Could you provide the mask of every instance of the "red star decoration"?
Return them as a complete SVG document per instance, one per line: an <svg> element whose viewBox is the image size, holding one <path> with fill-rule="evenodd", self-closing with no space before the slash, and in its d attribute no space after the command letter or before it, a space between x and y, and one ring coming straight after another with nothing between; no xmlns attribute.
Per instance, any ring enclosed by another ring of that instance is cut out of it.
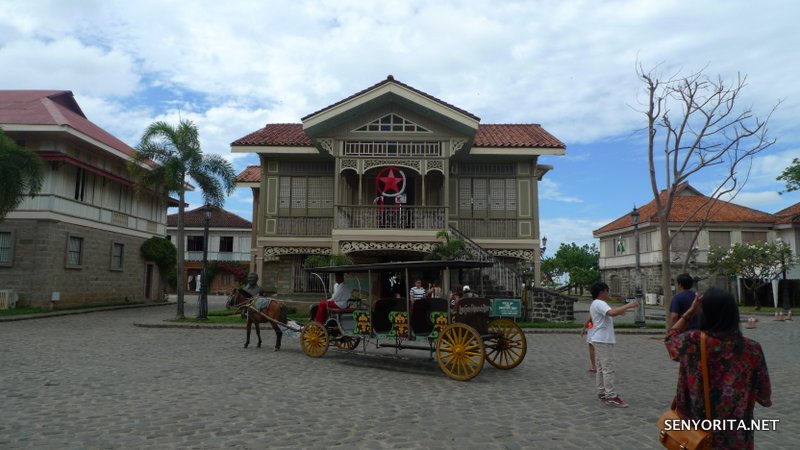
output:
<svg viewBox="0 0 800 450"><path fill-rule="evenodd" d="M379 190L381 190L381 193L387 193L391 194L396 193L400 191L400 186L399 184L403 181L403 177L397 177L394 172L394 168L389 168L384 171L384 173L388 173L388 175L378 177L379 183ZM380 183L384 184L383 185L383 189L380 189Z"/></svg>

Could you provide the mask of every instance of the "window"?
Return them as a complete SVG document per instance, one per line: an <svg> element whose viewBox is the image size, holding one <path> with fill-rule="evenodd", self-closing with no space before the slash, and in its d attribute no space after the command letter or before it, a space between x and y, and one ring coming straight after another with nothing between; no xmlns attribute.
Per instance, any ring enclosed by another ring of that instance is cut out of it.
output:
<svg viewBox="0 0 800 450"><path fill-rule="evenodd" d="M222 236L220 237L219 248L219 252L233 252L233 237L231 236Z"/></svg>
<svg viewBox="0 0 800 450"><path fill-rule="evenodd" d="M333 207L334 193L334 185L332 177L281 177L279 181L279 208L283 214L305 215L309 209L324 209Z"/></svg>
<svg viewBox="0 0 800 450"><path fill-rule="evenodd" d="M0 232L0 266L11 266L13 261L13 249L14 237L12 232L8 231L3 231L5 232Z"/></svg>
<svg viewBox="0 0 800 450"><path fill-rule="evenodd" d="M68 236L67 255L67 267L78 268L82 265L83 238L72 236Z"/></svg>
<svg viewBox="0 0 800 450"><path fill-rule="evenodd" d="M374 121L364 125L354 130L356 132L388 132L425 133L429 133L430 131L414 123L394 114L389 114Z"/></svg>
<svg viewBox="0 0 800 450"><path fill-rule="evenodd" d="M517 211L517 196L516 183L514 179L489 178L462 178L459 180L458 195L459 212L462 216L485 217L489 211L493 217L516 217Z"/></svg>
<svg viewBox="0 0 800 450"><path fill-rule="evenodd" d="M755 243L757 242L762 243L767 243L767 233L763 232L743 231L742 234L742 243Z"/></svg>
<svg viewBox="0 0 800 450"><path fill-rule="evenodd" d="M76 168L76 180L74 194L74 199L81 201L83 201L85 197L87 172L82 168Z"/></svg>
<svg viewBox="0 0 800 450"><path fill-rule="evenodd" d="M673 234L674 237L672 241L671 246L672 251L684 252L688 252L692 243L695 233L692 231L681 231Z"/></svg>
<svg viewBox="0 0 800 450"><path fill-rule="evenodd" d="M112 243L111 256L111 270L122 270L123 266L124 244L118 243Z"/></svg>
<svg viewBox="0 0 800 450"><path fill-rule="evenodd" d="M716 247L726 249L730 247L731 243L730 231L709 231L709 243L711 248Z"/></svg>
<svg viewBox="0 0 800 450"><path fill-rule="evenodd" d="M203 236L196 236L192 235L187 237L187 246L186 251L204 251L204 241Z"/></svg>

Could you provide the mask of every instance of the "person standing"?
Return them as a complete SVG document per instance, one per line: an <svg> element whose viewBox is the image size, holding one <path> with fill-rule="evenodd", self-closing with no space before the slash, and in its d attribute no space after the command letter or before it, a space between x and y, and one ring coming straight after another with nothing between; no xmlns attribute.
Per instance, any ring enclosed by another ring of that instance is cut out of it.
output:
<svg viewBox="0 0 800 450"><path fill-rule="evenodd" d="M420 299L424 298L426 294L426 290L422 285L422 281L419 277L415 280L415 284L409 291L409 295L412 301L413 302Z"/></svg>
<svg viewBox="0 0 800 450"><path fill-rule="evenodd" d="M706 333L706 340L711 418L741 420L750 425L754 417L753 413L756 401L764 407L771 407L771 385L764 354L759 343L742 335L739 323L740 316L736 302L731 294L718 288L711 288L702 295L696 295L690 307L673 325L665 338L665 344L670 358L680 363L676 394L676 409L681 416L688 419L706 420L703 374L700 352L701 333ZM754 449L754 434L752 429L741 429L736 428L712 432L712 447L716 449ZM703 313L699 330L684 331L688 324L702 309Z"/></svg>
<svg viewBox="0 0 800 450"><path fill-rule="evenodd" d="M616 308L611 308L607 303L609 296L609 286L602 282L596 282L589 288L594 299L590 306L590 317L594 325L590 340L592 345L595 349L597 371L596 376L596 385L598 398L609 406L620 407L628 407L627 403L622 400L614 390L615 364L615 356L614 352L615 338L613 317L624 315L627 310L638 306L637 302L633 301Z"/></svg>
<svg viewBox="0 0 800 450"><path fill-rule="evenodd" d="M691 306L695 298L695 292L691 291L694 281L688 273L682 273L676 278L677 294L672 297L670 305L670 321L669 326L672 326ZM688 330L694 330L699 328L700 320L700 314L694 316L688 325Z"/></svg>

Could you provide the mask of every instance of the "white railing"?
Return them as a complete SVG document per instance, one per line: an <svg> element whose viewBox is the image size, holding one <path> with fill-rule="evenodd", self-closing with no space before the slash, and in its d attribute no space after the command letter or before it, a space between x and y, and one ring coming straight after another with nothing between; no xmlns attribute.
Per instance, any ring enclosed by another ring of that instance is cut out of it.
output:
<svg viewBox="0 0 800 450"><path fill-rule="evenodd" d="M51 194L45 195L26 196L15 211L48 211L121 227L150 233L161 236L166 235L166 225L155 221L122 213L114 210L89 204L65 197Z"/></svg>
<svg viewBox="0 0 800 450"><path fill-rule="evenodd" d="M445 227L445 207L404 206L371 206L337 206L337 218L336 227L340 229L412 229L439 230Z"/></svg>
<svg viewBox="0 0 800 450"><path fill-rule="evenodd" d="M250 261L250 252L219 252L209 251L207 256L209 261ZM185 254L185 260L190 261L202 261L203 255L203 251L187 251Z"/></svg>
<svg viewBox="0 0 800 450"><path fill-rule="evenodd" d="M360 141L358 142L345 142L344 151L344 156L369 156L392 157L442 157L441 142L397 142L375 141Z"/></svg>

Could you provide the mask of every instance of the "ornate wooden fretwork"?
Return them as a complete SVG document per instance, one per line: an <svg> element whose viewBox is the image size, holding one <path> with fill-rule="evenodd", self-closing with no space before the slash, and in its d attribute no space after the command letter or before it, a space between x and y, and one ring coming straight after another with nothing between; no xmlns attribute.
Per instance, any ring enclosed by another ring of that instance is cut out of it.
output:
<svg viewBox="0 0 800 450"><path fill-rule="evenodd" d="M334 139L332 138L319 138L321 139L317 139L317 141L323 149L333 156L334 152Z"/></svg>
<svg viewBox="0 0 800 450"><path fill-rule="evenodd" d="M531 249L485 249L492 255L498 257L509 257L516 258L528 261L532 259L534 255L534 251Z"/></svg>
<svg viewBox="0 0 800 450"><path fill-rule="evenodd" d="M432 243L414 242L394 242L372 241L340 241L340 251L344 253L349 253L357 251L382 250L400 250L420 252L430 252L433 245Z"/></svg>
<svg viewBox="0 0 800 450"><path fill-rule="evenodd" d="M445 173L444 166L444 161L442 160L427 160L426 163L426 173L432 171L439 171L443 174Z"/></svg>
<svg viewBox="0 0 800 450"><path fill-rule="evenodd" d="M391 113L353 130L353 132L378 132L385 133L389 132L394 133L430 133L430 131L425 128L398 115Z"/></svg>
<svg viewBox="0 0 800 450"><path fill-rule="evenodd" d="M409 160L387 159L366 159L362 162L364 163L363 170L365 172L370 169L375 167L388 166L398 166L407 167L415 170L419 173L421 173L421 164L419 160Z"/></svg>
<svg viewBox="0 0 800 450"><path fill-rule="evenodd" d="M451 156L462 149L466 143L468 141L465 139L452 139L451 142L451 150L450 154Z"/></svg>
<svg viewBox="0 0 800 450"><path fill-rule="evenodd" d="M331 247L307 247L285 246L264 246L264 261L274 261L278 259L278 256L285 255L297 255L299 254L304 255L308 254L327 255L331 254Z"/></svg>
<svg viewBox="0 0 800 450"><path fill-rule="evenodd" d="M351 158L347 158L345 159L341 159L340 162L340 170L348 169L352 169L357 171L358 173L358 160Z"/></svg>

